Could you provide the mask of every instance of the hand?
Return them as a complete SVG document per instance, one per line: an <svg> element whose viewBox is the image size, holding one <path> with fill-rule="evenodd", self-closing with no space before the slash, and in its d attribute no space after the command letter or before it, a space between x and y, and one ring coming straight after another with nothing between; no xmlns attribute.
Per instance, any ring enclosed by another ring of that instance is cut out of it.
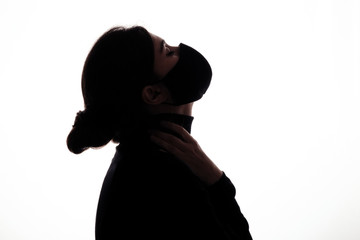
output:
<svg viewBox="0 0 360 240"><path fill-rule="evenodd" d="M161 125L179 135L181 139L171 134L156 130L151 131L151 140L166 151L175 156L180 160L184 162L192 171L195 175L199 177L206 185L211 185L218 181L221 177L223 173L210 159L203 151L195 139L182 127L176 124L169 122L163 122Z"/></svg>

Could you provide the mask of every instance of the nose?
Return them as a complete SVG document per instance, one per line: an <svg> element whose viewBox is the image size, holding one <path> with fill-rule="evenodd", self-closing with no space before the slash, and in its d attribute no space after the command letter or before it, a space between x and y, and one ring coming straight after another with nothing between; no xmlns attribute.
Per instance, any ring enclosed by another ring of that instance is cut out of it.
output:
<svg viewBox="0 0 360 240"><path fill-rule="evenodd" d="M179 56L179 46L170 46L169 48L171 52L172 50L175 54L175 55Z"/></svg>

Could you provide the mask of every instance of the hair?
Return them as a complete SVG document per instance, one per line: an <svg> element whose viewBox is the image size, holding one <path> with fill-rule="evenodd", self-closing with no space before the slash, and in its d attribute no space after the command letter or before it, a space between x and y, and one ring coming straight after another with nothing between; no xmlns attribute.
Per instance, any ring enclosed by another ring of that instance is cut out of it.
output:
<svg viewBox="0 0 360 240"><path fill-rule="evenodd" d="M136 128L144 112L142 107L141 90L154 79L153 67L154 63L154 52L152 39L148 31L144 28L139 26L129 28L121 27L116 27L112 28L106 32L97 40L87 56L83 69L81 83L85 109L77 113L73 127L67 138L67 145L69 150L74 153L78 154L90 148L96 148L104 146L110 141L121 142L132 130Z"/></svg>

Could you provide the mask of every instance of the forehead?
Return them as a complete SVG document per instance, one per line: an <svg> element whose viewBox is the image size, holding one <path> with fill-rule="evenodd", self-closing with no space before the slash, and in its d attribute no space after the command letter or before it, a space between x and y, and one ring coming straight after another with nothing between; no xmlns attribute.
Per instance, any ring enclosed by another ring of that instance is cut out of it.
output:
<svg viewBox="0 0 360 240"><path fill-rule="evenodd" d="M162 41L164 40L160 37L154 34L150 33L150 35L152 39L154 47L155 50L159 49Z"/></svg>

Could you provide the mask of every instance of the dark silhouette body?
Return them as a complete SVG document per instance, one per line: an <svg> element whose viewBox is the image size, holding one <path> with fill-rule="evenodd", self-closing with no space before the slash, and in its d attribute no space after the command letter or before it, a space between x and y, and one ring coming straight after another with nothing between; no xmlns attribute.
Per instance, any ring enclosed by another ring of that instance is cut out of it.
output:
<svg viewBox="0 0 360 240"><path fill-rule="evenodd" d="M235 189L231 182L224 174L217 183L209 187L202 183L185 164L166 152L160 150L156 145L149 141L147 131L142 136L138 136L136 142L125 147L119 146L110 167L104 182L98 208L96 230L97 240L108 239L213 239L251 239L247 222L240 211L235 199ZM160 119L174 121L190 130L192 118L178 115L164 115Z"/></svg>
<svg viewBox="0 0 360 240"><path fill-rule="evenodd" d="M113 160L104 181L99 201L96 222L96 240L143 239L202 239L247 240L251 239L248 223L242 214L235 198L235 188L228 177L218 168L202 150L194 138L190 135L193 103L201 98L210 84L212 73L210 65L204 57L194 49L184 44L175 47L167 45L164 40L141 27L126 28L118 27L111 29L100 37L91 50L85 62L82 78L82 87L85 109L77 114L73 127L67 138L67 146L71 152L78 154L90 148L99 148L111 141L119 143Z"/></svg>

